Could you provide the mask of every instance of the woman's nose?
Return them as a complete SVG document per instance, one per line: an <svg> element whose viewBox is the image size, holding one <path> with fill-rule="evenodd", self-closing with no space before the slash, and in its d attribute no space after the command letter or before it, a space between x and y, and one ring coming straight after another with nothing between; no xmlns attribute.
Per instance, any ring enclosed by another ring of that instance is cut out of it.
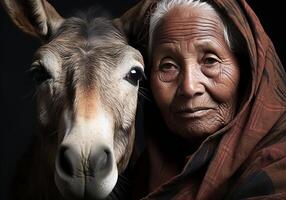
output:
<svg viewBox="0 0 286 200"><path fill-rule="evenodd" d="M204 78L201 73L197 70L193 70L190 69L183 71L181 75L179 84L178 88L178 92L180 96L181 95L188 97L193 97L201 95L205 92L205 88L203 82Z"/></svg>

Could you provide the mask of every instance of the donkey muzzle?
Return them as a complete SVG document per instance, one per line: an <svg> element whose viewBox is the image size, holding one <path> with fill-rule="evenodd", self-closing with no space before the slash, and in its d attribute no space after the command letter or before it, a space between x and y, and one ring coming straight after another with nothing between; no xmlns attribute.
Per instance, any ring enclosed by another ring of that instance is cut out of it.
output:
<svg viewBox="0 0 286 200"><path fill-rule="evenodd" d="M81 150L71 145L61 145L58 152L56 160L56 169L55 178L58 189L65 198L70 199L104 199L111 192L115 185L117 180L117 169L113 154L108 147L102 145L95 148L91 148L90 152L84 154Z"/></svg>

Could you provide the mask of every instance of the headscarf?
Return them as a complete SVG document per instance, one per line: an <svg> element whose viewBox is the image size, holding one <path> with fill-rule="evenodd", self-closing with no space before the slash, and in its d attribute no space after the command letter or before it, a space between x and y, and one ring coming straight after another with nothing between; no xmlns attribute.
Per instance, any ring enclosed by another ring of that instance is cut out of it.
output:
<svg viewBox="0 0 286 200"><path fill-rule="evenodd" d="M257 17L245 0L211 0L207 1L232 21L241 33L246 42L249 59L249 66L251 73L251 80L249 91L242 101L243 103L232 121L220 130L207 138L194 152L187 156L181 171L165 180L164 183L154 188L150 187L152 184L154 172L164 174L164 170L168 168L167 173L172 170L172 163L168 163L167 149L178 148L171 143L163 144L165 139L164 133L147 136L147 144L148 158L143 158L140 163L139 172L141 176L137 180L140 187L138 191L145 195L144 199L173 199L180 200L195 199L199 200L224 199L230 200L239 199L286 199L286 76L284 69L275 51L273 44L265 32ZM121 26L126 32L131 44L140 50L147 59L147 53L149 18L156 5L157 0L143 0L123 15L120 20Z"/></svg>

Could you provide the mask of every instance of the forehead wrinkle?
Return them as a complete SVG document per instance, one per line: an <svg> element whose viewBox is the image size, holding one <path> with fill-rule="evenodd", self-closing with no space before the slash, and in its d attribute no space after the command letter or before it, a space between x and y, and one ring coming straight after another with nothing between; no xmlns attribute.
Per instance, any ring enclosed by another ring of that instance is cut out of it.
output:
<svg viewBox="0 0 286 200"><path fill-rule="evenodd" d="M166 34L171 33L173 33L177 31L180 31L177 33L185 34L185 32L189 32L194 31L194 32L205 31L210 31L218 34L223 32L223 30L222 28L220 29L217 28L217 25L213 24L204 24L204 26L200 26L202 25L198 22L187 22L187 23L182 25L179 27L174 26L172 27L166 27L168 28L163 27L164 32L162 32ZM173 23L168 23L171 24ZM160 32L159 30L158 32Z"/></svg>
<svg viewBox="0 0 286 200"><path fill-rule="evenodd" d="M192 23L190 24L194 23L201 24L199 23L203 22L207 24L214 25L215 28L217 25L218 20L221 24L222 23L219 17L210 18L199 16L194 17L196 18L192 17L187 18L173 19L172 17L172 22L174 22L178 24L182 24L185 25L185 23ZM161 20L164 21L167 17L168 19L168 14L166 17Z"/></svg>
<svg viewBox="0 0 286 200"><path fill-rule="evenodd" d="M155 32L155 38L156 43L163 43L181 40L182 39L187 39L185 40L191 39L195 37L213 37L217 38L217 36L221 36L223 39L223 30L221 22L219 27L214 21L206 23L203 23L204 26L202 26L200 21L198 20L194 21L182 20L185 22L180 22L180 26L176 26L178 21L177 19L175 23L174 20L172 20L168 22L164 21L158 26ZM171 25L174 24L173 26Z"/></svg>
<svg viewBox="0 0 286 200"><path fill-rule="evenodd" d="M153 44L160 45L167 43L180 43L182 39L183 40L189 41L195 38L197 40L204 40L206 37L213 38L216 40L219 38L210 35L209 32L205 31L204 32L206 33L194 34L178 35L176 37L174 36L175 38L167 36L163 38L157 39L155 43Z"/></svg>

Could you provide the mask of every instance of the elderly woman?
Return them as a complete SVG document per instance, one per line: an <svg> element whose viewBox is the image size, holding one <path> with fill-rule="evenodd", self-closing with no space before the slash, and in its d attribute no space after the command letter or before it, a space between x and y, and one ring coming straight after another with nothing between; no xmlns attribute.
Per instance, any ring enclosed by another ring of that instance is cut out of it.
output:
<svg viewBox="0 0 286 200"><path fill-rule="evenodd" d="M127 12L118 23L129 34L130 42L144 54L147 67L148 82L154 98L153 103L146 103L146 151L138 162L137 174L135 174L135 193L134 198L155 199L216 199L286 199L286 75L272 44L254 13L244 0L214 0L210 1L180 0L145 0Z"/></svg>

